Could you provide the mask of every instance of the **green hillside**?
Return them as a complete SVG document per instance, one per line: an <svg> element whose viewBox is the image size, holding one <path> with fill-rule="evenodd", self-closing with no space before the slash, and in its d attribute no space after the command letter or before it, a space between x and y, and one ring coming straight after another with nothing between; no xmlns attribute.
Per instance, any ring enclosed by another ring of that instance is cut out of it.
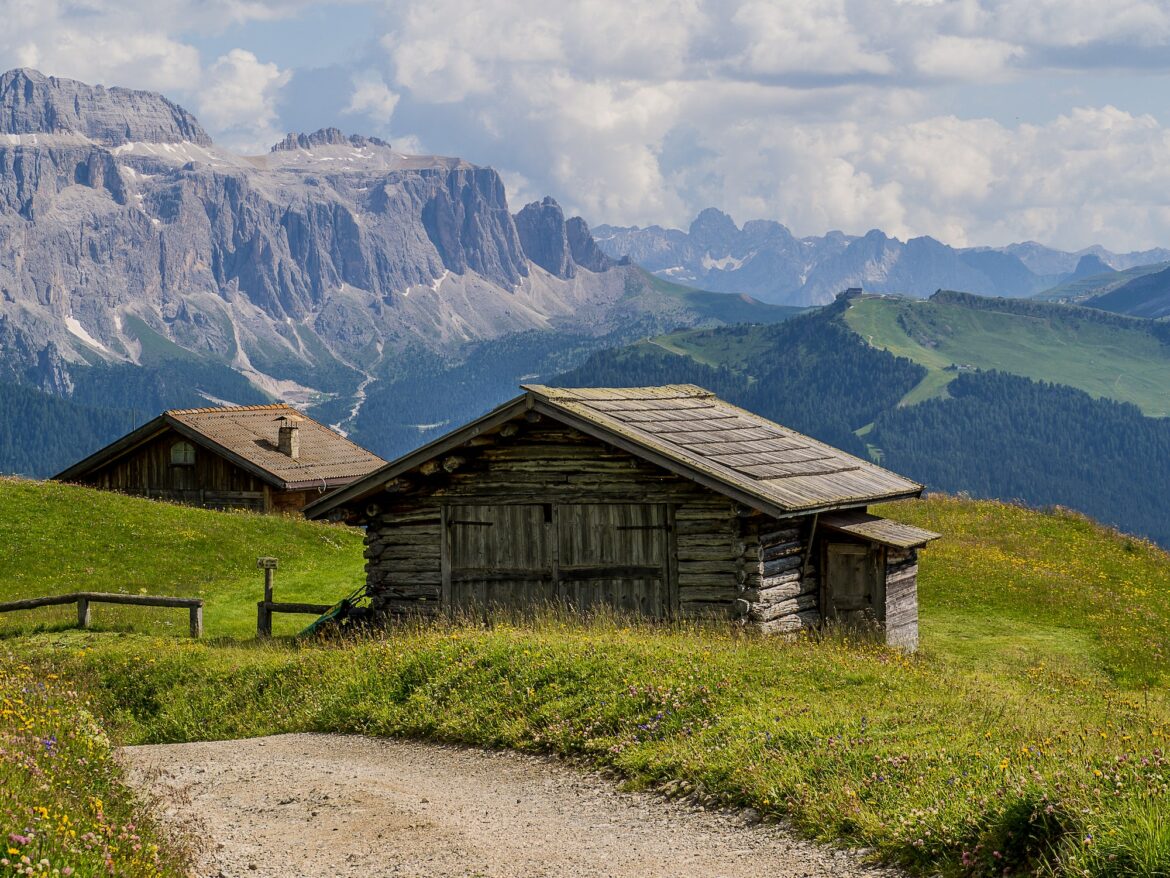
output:
<svg viewBox="0 0 1170 878"><path fill-rule="evenodd" d="M602 618L586 624L555 614L529 623L404 625L387 638L344 644L272 644L73 632L7 640L32 667L51 666L85 693L119 743L203 740L295 731L363 733L559 753L612 769L638 783L696 795L707 807L733 803L786 819L810 835L872 848L915 874L957 876L1022 875L1162 878L1170 862L1170 794L1166 786L1170 623L1170 555L1069 513L1043 513L998 503L937 497L883 508L882 513L944 533L920 557L921 652L911 658L843 632L794 641L753 637L726 625L663 627ZM186 520L192 535L222 538L213 517ZM43 548L68 552L73 541L46 527ZM160 530L174 522L166 506L142 504ZM247 613L252 596L223 589L217 592ZM186 572L158 568L157 575L182 580ZM186 555L168 550L169 563L186 566ZM113 567L116 555L89 562ZM39 735L54 732L48 716Z"/></svg>
<svg viewBox="0 0 1170 878"><path fill-rule="evenodd" d="M726 327L673 333L593 355L581 366L550 381L568 386L632 386L678 382L698 384L745 408L858 455L870 457L936 490L1078 509L1102 521L1170 546L1170 525L1163 486L1170 483L1170 417L1148 417L1133 403L1109 399L1106 390L1140 394L1153 411L1160 411L1154 379L1167 369L1162 337L1170 338L1170 325L1043 303L986 299L958 294L938 294L926 308L897 299L844 300L777 325ZM863 335L852 322L860 309L871 318L875 332ZM955 337L966 344L956 360L939 353ZM878 330L899 344L874 345ZM1010 367L1028 371L1029 378L1000 370ZM1070 385L1079 380L1099 396Z"/></svg>
<svg viewBox="0 0 1170 878"><path fill-rule="evenodd" d="M1143 321L1118 319L1081 308L950 294L939 294L925 301L891 297L863 297L853 301L843 317L848 325L872 345L926 366L929 374L901 401L905 406L946 394L946 387L962 370L998 370L1036 380L1062 384L1083 390L1094 397L1134 403L1149 417L1170 416L1170 346L1159 334L1166 333Z"/></svg>
<svg viewBox="0 0 1170 878"><path fill-rule="evenodd" d="M255 633L255 604L262 596L262 579L255 560L262 555L279 559L275 593L278 600L331 603L352 591L364 579L361 532L354 529L259 514L217 512L151 501L62 484L3 478L0 483L0 601L79 591L138 593L204 597L204 623L207 636L244 636ZM185 611L95 604L93 621L98 628L130 627L138 631L186 632ZM76 622L73 606L0 614L0 634L11 634L42 626L59 626ZM309 617L276 615L277 633L292 633L304 627Z"/></svg>

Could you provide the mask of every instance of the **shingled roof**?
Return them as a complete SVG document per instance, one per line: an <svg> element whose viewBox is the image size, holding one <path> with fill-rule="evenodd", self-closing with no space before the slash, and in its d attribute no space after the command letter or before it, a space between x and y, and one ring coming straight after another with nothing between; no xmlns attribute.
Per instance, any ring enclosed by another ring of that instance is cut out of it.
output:
<svg viewBox="0 0 1170 878"><path fill-rule="evenodd" d="M197 444L219 454L280 490L294 490L315 487L332 488L347 484L385 465L385 461L286 404L235 407L216 407L170 410L54 477L63 481L76 480L92 470L109 464L168 429L172 429ZM294 419L299 429L299 453L296 460L278 450L278 431L284 417Z"/></svg>
<svg viewBox="0 0 1170 878"><path fill-rule="evenodd" d="M526 393L462 428L403 457L361 481L309 506L305 514L315 518L350 500L373 494L387 481L531 409L544 414L764 512L779 516L863 506L871 502L919 496L923 486L878 466L723 401L709 391L693 385L623 388L556 388L539 385L523 385Z"/></svg>

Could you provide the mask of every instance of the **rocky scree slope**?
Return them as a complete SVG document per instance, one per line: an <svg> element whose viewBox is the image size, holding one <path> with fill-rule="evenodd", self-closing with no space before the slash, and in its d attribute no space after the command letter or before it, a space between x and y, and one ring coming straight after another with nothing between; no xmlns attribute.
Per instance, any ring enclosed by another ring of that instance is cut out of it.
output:
<svg viewBox="0 0 1170 878"><path fill-rule="evenodd" d="M194 357L245 378L255 393L304 403L332 396L361 401L362 387L394 353L419 345L433 352L526 330L561 330L601 335L621 328L690 325L701 319L684 298L664 293L635 267L616 264L598 250L583 219L567 219L551 198L511 215L499 174L456 158L403 155L380 139L345 135L335 129L290 135L265 156L241 156L216 147L191 114L157 94L88 85L18 69L0 77L0 379L69 395L89 368L149 367L163 357Z"/></svg>

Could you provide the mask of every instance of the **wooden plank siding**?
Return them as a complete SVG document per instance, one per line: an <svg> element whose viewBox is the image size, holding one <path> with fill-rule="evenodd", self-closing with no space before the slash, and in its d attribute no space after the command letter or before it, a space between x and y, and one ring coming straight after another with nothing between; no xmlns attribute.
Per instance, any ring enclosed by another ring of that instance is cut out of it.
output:
<svg viewBox="0 0 1170 878"><path fill-rule="evenodd" d="M270 508L269 487L260 479L221 457L199 446L194 445L194 462L190 465L171 464L171 448L178 442L184 441L192 444L174 431L168 431L142 444L132 453L92 472L83 479L83 483L102 489L213 508L240 508L264 511Z"/></svg>
<svg viewBox="0 0 1170 878"><path fill-rule="evenodd" d="M912 650L917 643L916 551L884 547L858 537L819 526L817 513L777 518L546 415L530 411L491 426L387 478L381 490L350 506L353 522L366 524L367 584L377 612L427 615L494 606L523 611L557 601L585 611L601 606L655 618L726 618L771 634L791 635L821 626L834 608L834 584L826 581L825 560L829 545L851 544L877 564L878 581L865 594L881 602L866 619L890 620L890 642Z"/></svg>
<svg viewBox="0 0 1170 878"><path fill-rule="evenodd" d="M916 651L918 644L918 608L917 589L918 549L891 549L886 552L885 579L885 619L886 643L908 651Z"/></svg>
<svg viewBox="0 0 1170 878"><path fill-rule="evenodd" d="M378 607L384 610L434 612L444 594L444 555L448 555L448 605L464 601L455 587L462 555L478 553L486 562L508 567L518 563L517 549L501 558L481 543L487 528L457 523L482 515L482 509L508 506L527 507L510 526L529 532L555 525L557 538L541 542L539 566L561 584L539 593L586 606L608 603L656 616L733 616L746 578L741 560L749 551L735 503L714 492L571 429L549 422L523 427L513 438L497 437L492 443L459 452L464 461L450 472L442 466L409 490L383 495L391 503L368 520L366 553L371 591ZM645 583L642 593L622 592L622 580ZM621 577L605 575L606 567L621 568ZM528 551L522 564L536 564L537 558Z"/></svg>

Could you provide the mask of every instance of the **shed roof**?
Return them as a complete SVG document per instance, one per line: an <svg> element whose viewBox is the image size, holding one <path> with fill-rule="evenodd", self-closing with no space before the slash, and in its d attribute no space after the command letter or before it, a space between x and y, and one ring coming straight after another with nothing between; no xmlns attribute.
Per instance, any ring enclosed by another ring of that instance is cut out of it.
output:
<svg viewBox="0 0 1170 878"><path fill-rule="evenodd" d="M630 388L556 388L539 385L524 385L526 393L481 418L401 458L363 480L308 507L305 513L316 518L345 502L375 493L387 481L530 409L540 412L762 511L779 516L859 506L876 501L918 496L924 486L726 402L694 384Z"/></svg>
<svg viewBox="0 0 1170 878"><path fill-rule="evenodd" d="M216 407L170 410L54 477L59 480L75 480L98 468L112 463L169 429L222 456L277 488L285 490L318 487L332 488L347 484L385 465L384 460L288 405L274 404L236 407ZM299 453L296 460L278 450L278 431L284 418L294 419L299 431Z"/></svg>
<svg viewBox="0 0 1170 878"><path fill-rule="evenodd" d="M862 510L845 510L822 515L818 520L819 526L860 537L871 542L902 549L918 548L941 536L937 533L870 514Z"/></svg>

